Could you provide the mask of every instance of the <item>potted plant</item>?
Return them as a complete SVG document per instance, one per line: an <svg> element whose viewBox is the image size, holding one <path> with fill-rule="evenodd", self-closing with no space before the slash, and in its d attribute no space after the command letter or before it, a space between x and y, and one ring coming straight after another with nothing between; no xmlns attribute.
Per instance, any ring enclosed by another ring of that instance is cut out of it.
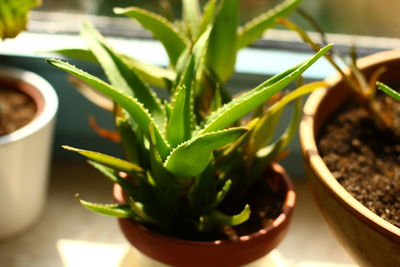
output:
<svg viewBox="0 0 400 267"><path fill-rule="evenodd" d="M116 52L90 24L84 23L81 33L88 44L89 50L62 50L63 54L82 55L101 64L110 84L63 61L49 58L49 63L63 70L84 82L80 87L91 87L112 100L117 133L112 138L121 142L125 160L101 153L65 146L89 159L89 163L115 183L114 194L118 204L98 204L78 199L83 206L98 213L118 217L122 231L130 242L140 251L158 261L175 266L237 266L251 262L265 255L278 244L285 234L295 201L295 195L291 184L282 168L274 162L281 154L296 130L302 105L299 97L321 86L320 82L301 86L281 98L277 102L265 105L271 98L299 77L310 66L331 48L329 44L307 60L267 80L252 90L235 97L230 97L221 85L232 74L237 47L262 33L266 21L275 20L275 13L264 15L244 30L246 38L237 36L237 20L233 19L238 9L238 1L210 1L201 17L196 10L187 10L197 1L183 1L188 23L178 24L187 34L180 34L173 25L157 15L135 8L116 11L134 17L153 33L163 44L170 59L170 67L167 69L143 64ZM283 108L295 99L295 109L287 128L276 141L271 142ZM165 86L168 96L162 99L144 81ZM227 60L226 69L216 58Z"/></svg>
<svg viewBox="0 0 400 267"><path fill-rule="evenodd" d="M400 235L399 198L398 153L399 131L397 106L391 98L377 92L375 84L378 79L396 88L400 85L400 51L385 51L357 60L354 52L345 69L339 67L332 55L327 55L328 59L338 71L325 80L330 86L312 93L304 107L304 114L300 127L300 139L307 173L313 194L328 224L345 249L360 266L398 266L400 262ZM307 34L294 24L285 20L283 23L300 34L305 41L315 48L319 47Z"/></svg>
<svg viewBox="0 0 400 267"><path fill-rule="evenodd" d="M34 73L28 71L4 66L0 66L0 73L0 203L0 211L3 215L0 219L0 238L6 238L22 231L34 223L38 218L44 206L46 194L47 182L55 114L58 106L57 96L52 86L41 77ZM0 4L0 35L1 39L13 37L24 28L27 18L27 11L39 2L36 1L10 1L6 4Z"/></svg>

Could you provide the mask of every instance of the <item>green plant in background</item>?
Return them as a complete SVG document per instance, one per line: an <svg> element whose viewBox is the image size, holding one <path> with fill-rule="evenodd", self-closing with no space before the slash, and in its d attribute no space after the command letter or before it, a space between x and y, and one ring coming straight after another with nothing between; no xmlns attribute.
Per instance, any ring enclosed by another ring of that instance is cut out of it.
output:
<svg viewBox="0 0 400 267"><path fill-rule="evenodd" d="M0 39L12 38L18 35L21 31L25 30L26 25L28 21L28 16L30 10L41 5L41 0L1 0L0 5Z"/></svg>
<svg viewBox="0 0 400 267"><path fill-rule="evenodd" d="M384 111L382 106L376 100L377 87L376 83L384 72L386 71L386 67L378 68L368 79L357 66L357 56L356 47L352 46L349 53L348 58L333 49L325 55L326 58L335 69L343 78L344 81L347 86L354 94L354 98L371 116L377 124L378 127L385 130L389 130L400 135L400 129L395 125L394 118L387 109ZM298 13L320 34L321 40L321 45L312 39L309 34L295 23L286 18L279 18L278 22L299 35L301 39L311 47L315 51L317 51L324 45L328 43L326 36L322 29L314 18L304 10L298 8ZM340 66L339 61L344 64L344 68Z"/></svg>
<svg viewBox="0 0 400 267"><path fill-rule="evenodd" d="M396 91L388 86L380 82L377 82L376 85L378 88L388 95L394 99L398 101L400 101L400 93Z"/></svg>
<svg viewBox="0 0 400 267"><path fill-rule="evenodd" d="M89 59L101 65L109 81L105 82L65 62L55 59L48 59L49 63L67 72L112 100L115 104L113 110L116 128L126 159L120 159L97 152L68 147L64 147L88 158L90 163L112 181L120 185L124 190L127 203L105 205L79 200L83 206L98 213L125 218L130 218L172 235L183 233L188 237L200 232L210 231L220 226L233 226L245 222L251 214L251 207L245 205L237 215L224 214L218 208L228 195L242 196L255 183L269 163L279 156L296 131L301 113L301 96L326 84L319 82L302 86L285 95L276 103L265 106L268 100L301 76L303 72L328 51L332 45L328 45L307 60L267 80L255 88L234 98L221 90L221 81L225 81L232 73L237 50L255 40L268 25L273 25L277 11L263 15L237 32L238 0L211 1L205 7L201 17L197 1L184 1L184 21L174 24L159 16L137 8L115 9L119 13L123 13L136 19L164 45L170 60L170 66L166 68L140 63L136 60L120 54L107 44L104 38L88 22L83 25L81 33L89 47L89 51L68 49L57 52L76 57ZM278 121L284 107L295 99L295 109L286 129L276 141L272 141ZM160 99L148 84L167 89L168 99ZM282 5L288 10L300 1L287 1ZM200 109L196 104L207 102L212 103ZM210 95L205 92L211 87L214 92ZM226 62L226 70L220 62Z"/></svg>

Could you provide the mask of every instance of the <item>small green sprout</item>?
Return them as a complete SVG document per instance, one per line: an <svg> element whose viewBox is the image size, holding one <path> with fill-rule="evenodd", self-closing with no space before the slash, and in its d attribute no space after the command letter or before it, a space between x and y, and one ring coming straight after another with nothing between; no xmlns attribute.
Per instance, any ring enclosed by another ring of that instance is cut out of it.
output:
<svg viewBox="0 0 400 267"><path fill-rule="evenodd" d="M398 101L400 101L400 93L386 85L380 82L377 82L376 85L377 87L389 96Z"/></svg>

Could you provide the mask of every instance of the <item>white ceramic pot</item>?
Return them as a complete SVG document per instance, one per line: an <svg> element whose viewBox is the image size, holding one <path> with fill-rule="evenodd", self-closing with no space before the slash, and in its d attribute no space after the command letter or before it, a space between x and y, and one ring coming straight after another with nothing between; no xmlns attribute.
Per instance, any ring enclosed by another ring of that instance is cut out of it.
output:
<svg viewBox="0 0 400 267"><path fill-rule="evenodd" d="M36 102L38 109L34 119L27 125L9 134L0 137L0 238L9 237L27 228L37 220L43 209L47 193L48 176L49 166L52 144L52 140L55 117L58 106L58 99L54 89L48 82L38 75L28 71L11 68L0 68L0 86L6 80L8 84L29 94Z"/></svg>

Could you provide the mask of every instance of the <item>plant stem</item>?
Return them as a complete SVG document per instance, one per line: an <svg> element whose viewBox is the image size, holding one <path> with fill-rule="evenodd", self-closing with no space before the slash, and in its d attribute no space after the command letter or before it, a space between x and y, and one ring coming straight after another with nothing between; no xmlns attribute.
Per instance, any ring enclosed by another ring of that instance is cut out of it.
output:
<svg viewBox="0 0 400 267"><path fill-rule="evenodd" d="M353 91L355 97L358 102L375 120L378 126L383 130L389 130L393 131L393 121L388 116L384 116L384 113L380 111L374 103L375 82L383 72L383 69L379 69L372 75L370 84L367 82L365 77L361 71L359 70L354 62L349 64L341 54L332 52L347 64L349 70L346 74L339 65L335 61L332 54L326 53L324 56L335 69L342 77L348 88ZM285 18L281 18L277 21L289 29L299 34L300 38L306 43L309 44L312 49L317 52L321 49L321 46L313 41L309 36L307 32L302 29L294 23ZM321 38L323 42L327 42L325 36L318 24L304 11L299 14L301 14L321 34ZM352 55L356 55L354 51Z"/></svg>

